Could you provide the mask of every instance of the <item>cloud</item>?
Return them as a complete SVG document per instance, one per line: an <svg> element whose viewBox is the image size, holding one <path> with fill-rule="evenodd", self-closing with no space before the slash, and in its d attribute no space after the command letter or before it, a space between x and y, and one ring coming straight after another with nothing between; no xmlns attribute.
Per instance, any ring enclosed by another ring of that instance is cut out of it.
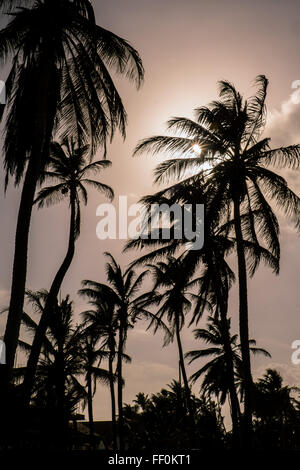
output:
<svg viewBox="0 0 300 470"><path fill-rule="evenodd" d="M289 98L289 99L283 102L279 110L275 110L269 111L266 129L266 133L272 137L272 146L275 147L300 143L300 105L295 98L293 92Z"/></svg>
<svg viewBox="0 0 300 470"><path fill-rule="evenodd" d="M253 375L255 380L262 377L265 373L267 369L275 369L279 372L283 379L283 385L297 386L300 387L300 366L292 364L277 362L269 362L269 363L262 365L258 367L253 371Z"/></svg>
<svg viewBox="0 0 300 470"><path fill-rule="evenodd" d="M296 88L291 94L287 100L283 101L279 109L274 109L268 112L267 125L266 124L265 134L267 137L271 137L271 148L277 148L279 147L300 144L300 92L300 88ZM287 180L291 189L297 193L300 192L300 185L299 174L298 172L288 168L284 168L277 171L280 174ZM288 223L285 227L286 231L290 231ZM295 96L296 92L299 97Z"/></svg>

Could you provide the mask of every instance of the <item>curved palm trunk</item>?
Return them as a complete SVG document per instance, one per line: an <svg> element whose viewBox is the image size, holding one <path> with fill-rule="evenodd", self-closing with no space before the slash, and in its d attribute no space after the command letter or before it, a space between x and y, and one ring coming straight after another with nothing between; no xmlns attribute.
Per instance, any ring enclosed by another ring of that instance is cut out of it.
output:
<svg viewBox="0 0 300 470"><path fill-rule="evenodd" d="M121 313L121 318L119 330L118 358L117 365L117 372L118 378L117 376L118 399L118 428L119 446L119 450L124 450L124 434L123 403L123 389L122 366L122 358L124 343L125 328L124 325L123 313Z"/></svg>
<svg viewBox="0 0 300 470"><path fill-rule="evenodd" d="M23 397L25 406L29 404L40 353L51 315L57 303L57 297L63 281L73 259L75 251L75 224L76 214L75 197L71 193L70 198L71 211L70 222L70 227L68 249L65 257L53 281L49 292L44 311L43 312L37 329L34 338L27 364L23 385Z"/></svg>
<svg viewBox="0 0 300 470"><path fill-rule="evenodd" d="M90 372L88 372L87 375L87 383L88 395L87 400L88 398L88 414L89 422L90 440L90 444L93 449L95 444L94 437L94 431L93 410L93 401L92 384L92 380Z"/></svg>
<svg viewBox="0 0 300 470"><path fill-rule="evenodd" d="M244 407L243 426L242 433L243 441L242 443L244 447L251 447L252 421L252 381L250 355L249 344L248 308L247 289L247 276L245 255L244 250L242 230L241 226L240 207L239 199L235 197L234 204L234 219L237 249L238 267L239 289L239 325L241 348L242 357L243 377L245 393Z"/></svg>
<svg viewBox="0 0 300 470"><path fill-rule="evenodd" d="M39 176L40 162L34 158L30 158L23 186L17 224L15 243L15 247L12 282L10 303L4 339L6 346L6 361L9 377L13 368L15 356L18 340L24 301L27 266L27 259L29 232L34 196Z"/></svg>
<svg viewBox="0 0 300 470"><path fill-rule="evenodd" d="M181 341L179 320L177 315L175 315L175 330L177 343L178 347L179 357L179 362L183 380L186 398L186 401L187 407L189 411L190 416L193 416L193 411L191 405L191 393L188 381L185 367L183 350Z"/></svg>
<svg viewBox="0 0 300 470"><path fill-rule="evenodd" d="M51 63L47 57L47 62L43 64L40 70L40 78L37 89L36 98L40 111L36 115L35 125L36 131L36 141L29 159L21 195L21 199L19 208L15 239L15 247L12 277L11 293L9 309L4 339L6 346L6 355L7 379L10 380L17 348L22 315L24 302L27 271L27 260L29 233L32 210L36 188L40 175L42 164L42 156L47 146L49 137L48 129L54 127L54 114L50 112L49 95L48 90L52 80L51 67Z"/></svg>
<svg viewBox="0 0 300 470"><path fill-rule="evenodd" d="M115 352L112 348L110 351L109 358L109 380L110 384L111 406L112 420L113 442L113 450L116 450L117 437L116 416L116 408L115 397L114 382L113 361Z"/></svg>

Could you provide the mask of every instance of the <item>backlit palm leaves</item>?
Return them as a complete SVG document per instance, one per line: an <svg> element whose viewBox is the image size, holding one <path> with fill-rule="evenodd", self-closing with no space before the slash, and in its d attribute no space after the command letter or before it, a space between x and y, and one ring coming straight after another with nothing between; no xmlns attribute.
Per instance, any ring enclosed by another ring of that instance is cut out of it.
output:
<svg viewBox="0 0 300 470"><path fill-rule="evenodd" d="M106 160L97 161L90 163L88 159L89 147L87 146L77 148L71 140L67 140L61 145L56 142L51 144L49 161L47 169L44 174L45 181L52 181L54 184L42 188L38 194L35 202L41 207L55 203L67 198L69 202L70 212L69 240L66 254L52 282L46 304L33 343L27 366L27 370L24 382L24 400L28 403L30 399L30 395L33 384L35 372L42 343L54 307L57 302L57 297L64 279L73 259L75 252L75 243L80 233L80 204L83 202L86 206L88 199L88 194L87 189L93 187L111 199L113 198L113 192L110 187L98 181L93 175L110 166L110 162Z"/></svg>
<svg viewBox="0 0 300 470"><path fill-rule="evenodd" d="M66 443L66 437L68 429L68 421L76 409L80 400L86 400L87 396L84 388L79 381L79 377L84 371L85 364L82 360L82 354L80 342L80 330L74 326L72 316L72 304L67 296L56 308L52 315L47 334L43 341L41 358L38 364L32 403L49 411L49 417L52 413L51 421L58 423L57 430L51 437L58 447L64 447ZM47 296L47 291L28 292L27 297L36 314L41 315L45 307ZM31 316L23 314L23 322L33 333L37 330L38 326ZM30 353L31 345L23 341L19 345Z"/></svg>
<svg viewBox="0 0 300 470"><path fill-rule="evenodd" d="M186 354L186 358L190 359L190 363L196 360L212 357L210 361L206 362L203 366L192 375L190 379L193 384L203 376L203 380L201 386L202 394L209 396L214 395L220 399L220 403L224 404L227 397L229 397L231 406L232 420L236 419L233 413L234 401L236 397L231 388L232 372L230 365L232 362L235 382L237 383L241 373L241 348L238 342L238 337L236 334L231 337L230 332L230 320L227 320L226 324L221 320L209 316L207 328L194 329L195 338L207 343L208 347L202 349L190 351ZM260 353L270 357L269 353L263 349L257 348L255 340L249 340L250 351L254 354ZM228 353L225 342L226 335L230 334L230 345L229 347L231 358L231 362L228 361ZM241 413L238 405L238 419L240 419ZM234 430L234 422L233 424L233 432Z"/></svg>
<svg viewBox="0 0 300 470"><path fill-rule="evenodd" d="M122 74L140 84L143 76L143 69L139 55L131 45L121 38L95 24L92 6L85 0L39 0L33 3L28 1L29 7L19 8L5 28L0 31L0 58L5 61L12 57L12 67L6 84L7 98L5 130L5 155L6 183L11 175L18 185L25 173L17 226L10 308L5 335L8 370L12 368L18 336L24 299L27 264L27 249L32 207L36 186L42 175L48 159L50 143L55 133L62 139L72 136L78 147L88 143L90 147L90 157L94 154L97 147L101 145L105 154L107 139L112 138L116 128L125 136L126 115L121 99L112 79L110 73ZM18 6L18 2L2 2L2 8Z"/></svg>
<svg viewBox="0 0 300 470"><path fill-rule="evenodd" d="M232 232L235 238L238 263L240 336L243 364L243 376L245 384L245 440L249 441L249 434L251 429L252 401L252 383L249 347L247 279L247 252L250 244L257 255L255 264L250 267L250 273L254 272L266 249L272 255L265 258L277 273L280 253L278 238L279 229L278 222L273 209L274 204L287 215L298 228L299 225L300 198L289 188L285 179L273 171L273 167L298 169L300 160L300 150L298 145L274 149L270 149L270 139L261 137L265 124L266 111L265 103L268 81L264 76L257 76L256 83L258 89L257 94L245 101L232 84L222 80L219 85L219 100L195 110L196 121L180 117L170 120L168 124L169 131L179 134L174 136L157 136L143 140L135 149L136 154L146 151L154 153L163 151L173 157L158 165L156 172L156 182L164 182L174 178L180 181L160 193L161 198L164 194L173 194L181 186L199 195L199 202L202 202L202 193L206 194L205 202L209 213L212 209L216 215L215 222L225 223L233 216ZM194 143L201 147L201 154L196 156L192 153Z"/></svg>
<svg viewBox="0 0 300 470"><path fill-rule="evenodd" d="M86 295L90 300L106 302L114 308L114 313L117 315L118 327L117 364L118 394L119 430L119 436L120 448L124 449L123 412L123 379L122 370L123 356L127 339L128 329L133 327L133 324L141 312L144 316L149 313L139 305L139 298L138 293L142 283L147 273L143 272L138 275L130 268L123 272L121 268L111 254L106 253L108 260L106 264L106 268L107 284L99 283L94 281L86 280L82 282L83 288L79 291L81 295Z"/></svg>

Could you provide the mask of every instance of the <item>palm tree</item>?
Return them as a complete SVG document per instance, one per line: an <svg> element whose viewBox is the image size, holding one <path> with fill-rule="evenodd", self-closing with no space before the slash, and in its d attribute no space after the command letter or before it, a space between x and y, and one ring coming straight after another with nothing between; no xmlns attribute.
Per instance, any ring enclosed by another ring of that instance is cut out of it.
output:
<svg viewBox="0 0 300 470"><path fill-rule="evenodd" d="M115 392L114 385L115 381L114 362L117 352L116 337L118 326L118 317L116 313L114 303L110 303L109 299L103 299L102 290L98 291L96 285L94 288L84 289L81 290L81 294L90 298L89 303L95 308L90 310L85 311L81 314L84 319L84 330L87 335L91 334L96 336L97 340L100 344L100 350L102 354L104 350L108 352L108 364L109 380L111 400L112 427L113 429L113 449L116 450L117 436L116 415ZM123 353L123 360L130 360L129 356L128 356Z"/></svg>
<svg viewBox="0 0 300 470"><path fill-rule="evenodd" d="M36 406L46 407L50 413L55 413L56 431L56 445L65 446L68 421L81 399L86 400L87 396L84 388L80 383L78 379L84 371L85 364L82 359L81 335L80 328L73 326L73 312L72 303L67 295L52 313L46 335L43 340L42 355L38 365L32 401ZM48 294L47 290L35 292L27 291L27 298L36 314L42 315L46 304ZM27 314L23 313L22 321L27 328L34 333L38 327L37 323ZM30 352L32 346L27 341L19 341L20 347L27 352ZM24 375L24 368L14 371L19 375Z"/></svg>
<svg viewBox="0 0 300 470"><path fill-rule="evenodd" d="M187 269L184 262L185 253L177 258L169 256L166 261L157 261L156 264L148 264L147 267L152 273L154 280L154 285L145 297L145 306L155 305L159 306L154 318L162 321L166 316L170 326L171 338L176 337L179 357L179 365L183 380L185 395L185 401L191 415L192 411L190 405L190 390L188 382L184 360L184 356L181 337L181 331L185 323L185 317L192 309L192 305L193 294L192 289L197 280L190 279L194 273Z"/></svg>
<svg viewBox="0 0 300 470"><path fill-rule="evenodd" d="M198 448L215 448L221 445L224 435L222 417L218 416L218 411L215 405L212 401L197 398L195 395L191 394L191 399L195 417L195 424L191 423L184 402L185 391L183 385L174 380L168 386L168 388L164 388L158 393L152 394L150 398L141 393L137 395L133 406L127 405L124 409L125 418L129 436L129 440L133 448L138 448L144 450L175 448L183 448L187 449Z"/></svg>
<svg viewBox="0 0 300 470"><path fill-rule="evenodd" d="M138 275L130 268L123 272L121 268L111 254L105 253L108 259L106 266L106 273L108 284L104 284L89 280L82 281L83 288L78 293L88 296L91 299L99 301L101 298L111 306L113 304L118 320L118 334L117 357L117 368L118 410L118 423L119 445L121 450L124 449L123 418L123 374L122 370L123 356L127 339L128 329L132 328L140 313L149 317L151 316L150 312L147 312L144 307L140 305L141 300L141 296L136 296L147 273L143 272Z"/></svg>
<svg viewBox="0 0 300 470"><path fill-rule="evenodd" d="M282 425L295 414L295 405L299 405L299 401L292 397L292 392L298 392L300 391L298 387L291 387L287 385L283 386L283 379L277 370L268 368L262 378L258 379L255 385L256 393L256 398L255 415L262 423L266 425L273 421L277 421Z"/></svg>
<svg viewBox="0 0 300 470"><path fill-rule="evenodd" d="M42 177L49 155L49 146L55 132L62 136L74 136L80 146L90 140L91 156L99 145L105 146L107 138L112 138L115 130L119 129L125 135L126 114L120 97L110 75L109 69L133 79L139 85L143 76L143 68L137 51L124 40L109 31L97 26L93 18L93 9L87 0L38 0L29 8L18 9L9 23L0 33L0 58L5 61L12 56L12 67L6 84L7 98L7 107L5 133L5 155L6 185L13 174L17 186L24 179L17 224L10 305L5 334L5 340L7 347L7 368L9 374L13 366L23 308L27 266L28 237L33 203L37 183ZM15 6L19 2L7 1L1 5Z"/></svg>
<svg viewBox="0 0 300 470"><path fill-rule="evenodd" d="M258 76L256 82L258 89L257 94L245 101L232 84L226 81L220 81L220 100L196 109L196 121L181 117L172 118L168 123L169 130L182 134L178 136L156 136L143 140L136 148L135 155L145 150L154 152L166 151L176 156L160 164L156 170L156 181L161 182L172 177L184 178L181 184L197 193L200 187L202 192L210 192L210 203L219 207L219 215L227 219L231 213L234 217L234 230L238 263L239 297L239 325L243 365L243 377L245 384L245 401L244 424L245 444L250 441L250 436L252 417L252 381L249 346L247 275L246 253L248 248L248 241L263 241L275 258L279 259L280 251L278 239L278 222L269 200L274 201L281 210L299 226L300 198L289 188L285 179L267 167L273 166L295 168L299 166L300 146L294 145L270 150L270 138L261 138L266 122L266 100L268 81L264 76ZM242 217L246 211L249 215L246 225L242 224Z"/></svg>
<svg viewBox="0 0 300 470"><path fill-rule="evenodd" d="M98 336L94 330L93 334L85 329L82 331L81 344L81 359L85 374L85 380L87 392L88 417L89 421L90 439L91 447L93 448L95 444L94 437L93 403L93 398L96 392L96 383L99 381L106 385L110 383L110 373L106 369L100 368L100 363L106 356L105 352L100 348L97 347L98 340Z"/></svg>
<svg viewBox="0 0 300 470"><path fill-rule="evenodd" d="M226 381L228 388L230 399L232 424L233 444L236 448L240 446L240 420L241 416L240 409L235 383L234 361L232 351L232 343L230 335L229 321L227 317L228 309L229 290L235 279L234 274L225 260L225 255L230 253L234 247L234 242L227 237L223 232L223 228L212 229L206 219L205 238L205 246L200 254L190 253L189 257L194 256L201 257L202 265L201 273L199 277L199 286L197 292L198 298L191 323L199 321L206 308L213 314L215 319L219 321L220 332L224 348L224 357L226 373Z"/></svg>
<svg viewBox="0 0 300 470"><path fill-rule="evenodd" d="M259 447L264 448L268 447L285 449L297 447L297 443L299 432L299 395L300 389L297 387L291 387L287 385L283 385L283 379L277 370L268 368L262 378L258 379L255 383L255 405L254 410L255 422L254 420L255 434ZM296 392L298 395L298 400L292 395Z"/></svg>
<svg viewBox="0 0 300 470"><path fill-rule="evenodd" d="M106 195L111 199L113 198L113 192L110 187L96 180L91 178L91 175L110 166L110 162L106 160L96 161L92 163L87 163L87 157L89 150L88 146L77 148L72 140L65 140L62 145L56 142L52 143L50 149L50 155L48 168L45 172L45 178L56 183L40 190L35 202L42 208L45 204L49 205L59 201L67 197L69 199L70 215L69 241L66 255L55 276L50 289L45 308L43 311L33 343L28 361L24 382L24 400L25 404L29 403L36 368L44 336L57 300L58 294L65 276L70 266L74 256L75 250L75 243L80 233L80 201L83 200L84 204L87 205L88 197L86 187L90 187L95 188Z"/></svg>
<svg viewBox="0 0 300 470"><path fill-rule="evenodd" d="M234 370L234 377L237 381L241 371L241 356L240 358L241 347L237 342L239 337L236 335L230 336L230 319L227 319L225 327L224 320L213 317L208 317L208 324L207 328L194 329L194 334L195 338L203 341L209 345L209 347L188 352L185 357L190 359L190 363L196 360L212 356L213 358L203 366L190 377L191 382L195 383L200 377L204 375L202 386L203 394L210 396L213 394L219 399L222 406L228 395L230 400L233 429L239 426L235 419L240 419L241 413L237 398L236 385L232 389L232 375L231 364L233 364ZM249 340L250 351L254 354L261 354L270 357L269 353L263 349L255 347L257 341L253 340ZM230 349L231 361L228 361L228 347L225 340L228 335L230 339ZM224 326L227 330L227 336L224 332Z"/></svg>
<svg viewBox="0 0 300 470"><path fill-rule="evenodd" d="M158 205L167 204L169 208L176 204L181 206L183 212L186 204L194 208L200 201L205 207L205 223L203 229L205 242L201 250L190 250L186 248L188 241L184 236L180 239L175 239L171 233L170 240L162 238L152 237L151 228L147 237L141 237L128 243L126 249L152 248L152 250L134 261L131 266L147 265L150 261L165 260L169 255L177 252L181 253L181 267L180 276L192 279L196 271L201 273L192 283L194 290L193 298L194 302L192 318L190 324L199 321L206 310L222 321L223 325L224 344L230 377L230 384L232 400L233 432L235 445L239 446L239 406L234 383L234 369L231 354L229 333L227 327L227 316L229 291L235 277L225 258L234 250L236 241L230 234L234 223L233 219L221 224L220 217L221 208L219 202L212 199L210 193L203 188L203 184L198 184L197 191L188 181L187 185L180 183L165 189L153 195L144 197L142 201L146 206L146 220L154 204ZM259 244L258 240L249 237L247 241L247 256L251 275L253 275L261 259L276 271L278 267L279 260L270 251ZM252 214L245 212L242 217L243 227L250 226ZM255 215L260 216L259 211L254 211ZM154 301L153 292L149 298Z"/></svg>

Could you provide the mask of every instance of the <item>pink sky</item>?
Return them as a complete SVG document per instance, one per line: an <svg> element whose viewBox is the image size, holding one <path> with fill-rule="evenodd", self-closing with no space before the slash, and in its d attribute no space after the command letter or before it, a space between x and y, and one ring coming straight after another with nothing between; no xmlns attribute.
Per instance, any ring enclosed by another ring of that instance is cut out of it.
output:
<svg viewBox="0 0 300 470"><path fill-rule="evenodd" d="M112 168L102 173L102 181L114 187L116 195L129 195L129 202L136 202L142 196L155 190L152 185L152 171L158 159L149 155L132 159L132 152L139 139L152 135L165 132L164 122L172 116L192 116L193 109L218 97L216 82L224 78L233 82L243 94L251 93L251 81L259 74L265 74L270 80L268 107L270 114L267 134L273 138L274 145L286 145L300 142L300 105L293 104L290 99L292 82L300 78L299 48L300 44L300 5L298 1L255 0L251 2L230 0L120 0L100 1L93 1L98 23L130 41L140 53L146 70L145 83L139 92L122 80L118 80L129 118L126 142L117 136L107 155L113 163ZM267 367L275 365L290 384L300 386L300 367L291 363L291 342L300 338L299 303L299 262L300 248L298 235L283 221L281 232L282 256L280 277L276 277L268 270L261 268L249 285L250 331L252 337L272 354L272 359L254 360L254 376L261 375ZM172 345L161 350L162 338L145 331L144 324L139 324L129 335L127 351L133 358L132 364L125 367L125 402L131 401L137 392L156 393L178 375L176 347ZM69 212L67 207L62 204L53 208L34 212L31 228L27 287L33 289L48 288L66 249ZM76 295L82 279L104 280L102 252L110 250L124 267L132 255L122 255L122 243L118 241L99 241L96 237L96 208L104 199L91 191L88 207L82 210L82 234L77 246L77 253L63 287L63 295L69 293L76 302L76 314L85 309L88 305ZM2 308L7 305L10 285L14 235L19 199L19 192L11 186L5 198L0 194L1 228L0 303ZM95 401L95 419L107 419L110 415L108 390L99 385ZM237 295L235 286L231 292L230 309L234 331L237 327ZM196 346L191 329L182 333L185 352ZM298 174L293 174L289 181L299 194L300 182ZM4 330L5 316L0 320L0 335Z"/></svg>

